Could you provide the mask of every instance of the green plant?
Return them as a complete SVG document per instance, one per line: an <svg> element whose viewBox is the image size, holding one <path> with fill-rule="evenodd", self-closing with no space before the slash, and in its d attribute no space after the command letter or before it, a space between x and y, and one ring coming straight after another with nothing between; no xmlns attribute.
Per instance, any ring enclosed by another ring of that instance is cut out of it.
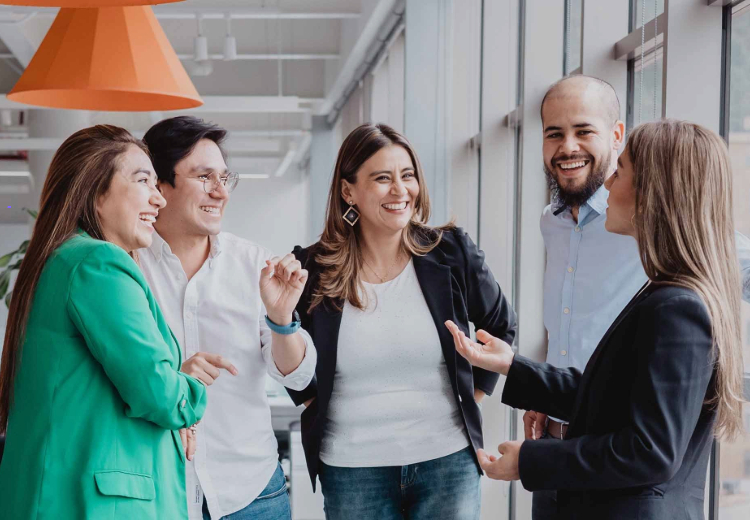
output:
<svg viewBox="0 0 750 520"><path fill-rule="evenodd" d="M0 257L0 269L4 269L0 275L0 298L4 298L6 307L10 307L10 300L12 291L8 291L12 272L19 269L28 246L30 240L25 240L18 249ZM26 208L23 209L35 220L37 216L37 211Z"/></svg>

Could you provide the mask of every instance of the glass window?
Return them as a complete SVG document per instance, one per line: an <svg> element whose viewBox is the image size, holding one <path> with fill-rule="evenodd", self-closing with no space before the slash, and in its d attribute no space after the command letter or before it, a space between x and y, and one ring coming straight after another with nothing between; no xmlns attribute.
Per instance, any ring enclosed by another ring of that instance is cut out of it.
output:
<svg viewBox="0 0 750 520"><path fill-rule="evenodd" d="M658 15L664 14L664 5L666 0L631 0L632 26L631 31L641 27L645 17L645 23L647 24L654 19L655 10Z"/></svg>
<svg viewBox="0 0 750 520"><path fill-rule="evenodd" d="M644 56L642 63L640 57L631 63L631 99L629 105L628 119L630 123L629 129L642 123L660 119L662 115L663 77L663 59L662 46Z"/></svg>
<svg viewBox="0 0 750 520"><path fill-rule="evenodd" d="M736 230L750 237L750 7L750 2L734 8L731 23L729 95L729 129L728 142L734 177L734 205ZM721 485L719 491L719 516L721 520L745 519L750 518L750 434L748 428L750 424L750 405L746 404L743 410L743 422L746 427L745 435L731 443L721 443L719 468ZM750 304L742 302L744 360L746 373L750 371Z"/></svg>
<svg viewBox="0 0 750 520"><path fill-rule="evenodd" d="M583 7L583 0L566 0L565 5L565 28L564 32L565 36L564 61L564 75L575 73L580 73L582 54L582 35Z"/></svg>

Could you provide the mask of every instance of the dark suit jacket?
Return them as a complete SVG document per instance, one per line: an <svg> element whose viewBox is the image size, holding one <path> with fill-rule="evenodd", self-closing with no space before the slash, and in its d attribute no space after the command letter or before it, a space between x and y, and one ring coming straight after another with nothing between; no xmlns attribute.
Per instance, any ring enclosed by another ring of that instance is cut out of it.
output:
<svg viewBox="0 0 750 520"><path fill-rule="evenodd" d="M438 246L425 256L413 256L413 262L419 283L438 332L455 399L461 410L474 450L483 447L480 410L473 397L475 387L491 395L498 380L498 375L472 366L455 351L454 342L444 323L448 319L452 320L468 335L470 322L509 343L513 342L516 332L516 316L484 261L484 255L461 229L456 228L445 232ZM338 337L342 314L330 302L317 306L310 314L308 311L312 296L317 287L321 269L314 259L317 244L305 249L296 246L293 253L309 273L309 278L297 309L304 327L312 337L318 353L316 376L307 388L300 392L287 389L295 403L300 404L311 398L317 398L302 414L301 432L308 468L314 486L318 469L320 442L326 419L335 374ZM408 316L404 316L404 324L408 327ZM339 300L338 307L342 308L343 302Z"/></svg>
<svg viewBox="0 0 750 520"><path fill-rule="evenodd" d="M715 412L703 403L714 394L713 350L710 319L704 305L695 292L681 287L651 284L629 303L604 336L582 373L574 369L562 369L516 356L511 366L503 393L503 402L517 408L535 410L571 421L566 440L547 439L524 442L520 452L519 467L522 484L528 490L558 490L558 507L562 518L623 520L644 519L703 519L703 499Z"/></svg>

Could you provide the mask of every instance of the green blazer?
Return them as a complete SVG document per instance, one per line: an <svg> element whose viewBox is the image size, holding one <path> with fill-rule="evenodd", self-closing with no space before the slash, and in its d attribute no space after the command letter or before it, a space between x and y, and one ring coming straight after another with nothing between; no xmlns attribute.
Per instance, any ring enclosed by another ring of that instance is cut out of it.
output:
<svg viewBox="0 0 750 520"><path fill-rule="evenodd" d="M5 451L0 468L0 517L16 520L40 519L187 519L187 503L185 487L185 457L177 429L188 427L202 418L206 404L206 389L200 381L180 372L182 354L137 264L120 248L107 242L96 240L81 232L61 245L49 258L40 277L28 321L8 424Z"/></svg>

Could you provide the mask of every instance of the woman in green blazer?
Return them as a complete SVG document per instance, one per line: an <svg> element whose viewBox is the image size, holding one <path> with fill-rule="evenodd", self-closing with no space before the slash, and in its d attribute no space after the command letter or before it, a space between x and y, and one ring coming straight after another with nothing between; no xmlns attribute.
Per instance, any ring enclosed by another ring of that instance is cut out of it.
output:
<svg viewBox="0 0 750 520"><path fill-rule="evenodd" d="M56 153L44 185L38 219L13 292L0 369L0 431L6 430L6 449L0 467L0 517L15 519L174 519L187 517L184 471L185 455L179 432L201 419L207 402L204 384L180 372L181 352L131 252L150 245L155 217L165 202L155 186L155 174L142 144L121 128L98 125L70 136Z"/></svg>

